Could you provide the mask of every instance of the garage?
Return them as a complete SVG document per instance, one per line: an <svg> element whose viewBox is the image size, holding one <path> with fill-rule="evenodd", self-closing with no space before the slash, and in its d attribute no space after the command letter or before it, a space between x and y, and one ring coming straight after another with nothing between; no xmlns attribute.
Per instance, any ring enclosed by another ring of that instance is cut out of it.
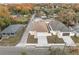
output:
<svg viewBox="0 0 79 59"><path fill-rule="evenodd" d="M69 33L63 33L62 36L69 36L71 34Z"/></svg>
<svg viewBox="0 0 79 59"><path fill-rule="evenodd" d="M54 20L50 22L49 21L49 26L51 29L50 33L51 32L54 34L60 36L58 37L65 36L73 36L74 35L71 30L71 29L66 26L66 25L59 21Z"/></svg>

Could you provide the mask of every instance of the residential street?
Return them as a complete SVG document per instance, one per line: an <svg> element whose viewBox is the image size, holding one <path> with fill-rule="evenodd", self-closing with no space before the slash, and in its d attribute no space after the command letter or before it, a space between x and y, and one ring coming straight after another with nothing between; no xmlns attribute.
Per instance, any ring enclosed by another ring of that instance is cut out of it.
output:
<svg viewBox="0 0 79 59"><path fill-rule="evenodd" d="M32 48L20 47L1 47L0 45L0 55L22 55L24 53L27 55L49 55L50 53L49 49L47 48Z"/></svg>

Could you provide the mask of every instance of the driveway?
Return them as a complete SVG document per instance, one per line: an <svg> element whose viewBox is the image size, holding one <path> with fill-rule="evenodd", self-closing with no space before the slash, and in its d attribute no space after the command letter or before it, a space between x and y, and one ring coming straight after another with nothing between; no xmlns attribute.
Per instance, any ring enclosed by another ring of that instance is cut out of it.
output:
<svg viewBox="0 0 79 59"><path fill-rule="evenodd" d="M76 46L75 42L74 42L70 36L62 36L63 39L67 47L68 46Z"/></svg>
<svg viewBox="0 0 79 59"><path fill-rule="evenodd" d="M37 37L38 39L38 46L44 46L48 45L47 38L46 36L39 36Z"/></svg>
<svg viewBox="0 0 79 59"><path fill-rule="evenodd" d="M20 42L15 46L25 46L27 42L28 34L32 27L32 21L34 20L35 16L35 14L33 14L31 20L29 22L28 26L27 26L23 35Z"/></svg>

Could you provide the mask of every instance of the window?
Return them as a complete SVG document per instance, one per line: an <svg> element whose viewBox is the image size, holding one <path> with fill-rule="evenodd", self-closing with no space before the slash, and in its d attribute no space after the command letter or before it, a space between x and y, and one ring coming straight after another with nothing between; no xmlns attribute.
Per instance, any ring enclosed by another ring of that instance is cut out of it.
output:
<svg viewBox="0 0 79 59"><path fill-rule="evenodd" d="M7 35L10 35L10 33L7 33Z"/></svg>
<svg viewBox="0 0 79 59"><path fill-rule="evenodd" d="M5 35L5 33L2 34Z"/></svg>
<svg viewBox="0 0 79 59"><path fill-rule="evenodd" d="M11 35L14 35L14 33L11 33Z"/></svg>
<svg viewBox="0 0 79 59"><path fill-rule="evenodd" d="M69 33L63 33L63 36L69 36L71 34Z"/></svg>

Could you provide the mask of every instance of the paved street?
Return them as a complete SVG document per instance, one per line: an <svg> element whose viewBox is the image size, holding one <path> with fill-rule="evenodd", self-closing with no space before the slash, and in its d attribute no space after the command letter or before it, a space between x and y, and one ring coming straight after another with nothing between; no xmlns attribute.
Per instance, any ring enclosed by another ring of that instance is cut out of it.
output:
<svg viewBox="0 0 79 59"><path fill-rule="evenodd" d="M47 48L32 48L20 47L0 47L0 55L22 55L24 53L27 55L49 55L50 53L49 49Z"/></svg>

